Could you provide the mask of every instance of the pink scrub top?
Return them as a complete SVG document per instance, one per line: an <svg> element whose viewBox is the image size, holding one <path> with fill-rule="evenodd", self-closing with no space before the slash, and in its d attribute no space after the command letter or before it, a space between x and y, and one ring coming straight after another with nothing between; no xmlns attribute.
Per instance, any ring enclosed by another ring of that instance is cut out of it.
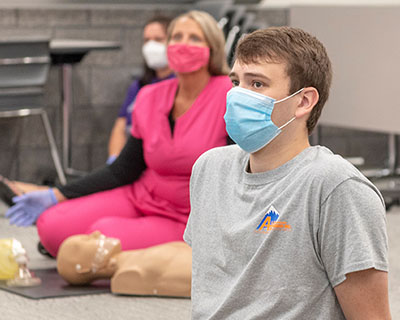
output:
<svg viewBox="0 0 400 320"><path fill-rule="evenodd" d="M231 80L226 76L214 76L199 95L191 107L182 115L176 119L174 129L172 134L169 119L169 115L172 109L178 86L178 79L172 79L146 86L141 89L136 99L132 119L132 128L131 133L135 138L142 139L144 158L147 167L138 181L132 184L132 199L135 207L145 215L159 215L186 223L190 211L189 188L189 182L193 164L201 154L212 148L225 145L227 140L224 118L226 107L226 94L232 86Z"/></svg>

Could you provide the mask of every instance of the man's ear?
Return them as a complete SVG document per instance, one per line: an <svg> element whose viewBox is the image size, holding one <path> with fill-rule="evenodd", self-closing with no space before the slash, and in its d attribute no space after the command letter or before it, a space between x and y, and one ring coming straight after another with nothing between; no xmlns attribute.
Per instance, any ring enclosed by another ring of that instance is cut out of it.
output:
<svg viewBox="0 0 400 320"><path fill-rule="evenodd" d="M319 94L316 88L312 87L307 87L300 93L301 95L301 101L296 110L295 114L296 118L301 118L305 116L309 117L308 116L317 103L319 99Z"/></svg>

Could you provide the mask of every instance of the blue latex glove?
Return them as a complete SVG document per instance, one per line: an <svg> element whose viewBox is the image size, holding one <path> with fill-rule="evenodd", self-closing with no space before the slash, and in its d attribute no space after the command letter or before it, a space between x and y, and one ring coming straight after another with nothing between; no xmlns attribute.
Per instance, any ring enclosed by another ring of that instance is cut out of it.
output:
<svg viewBox="0 0 400 320"><path fill-rule="evenodd" d="M118 157L115 155L110 155L107 160L106 163L108 165L112 164L116 159Z"/></svg>
<svg viewBox="0 0 400 320"><path fill-rule="evenodd" d="M10 219L10 224L14 224L18 226L29 226L36 222L39 216L48 208L54 205L58 202L54 193L52 189L44 190L31 192L15 197L12 199L15 205L8 209L5 216Z"/></svg>

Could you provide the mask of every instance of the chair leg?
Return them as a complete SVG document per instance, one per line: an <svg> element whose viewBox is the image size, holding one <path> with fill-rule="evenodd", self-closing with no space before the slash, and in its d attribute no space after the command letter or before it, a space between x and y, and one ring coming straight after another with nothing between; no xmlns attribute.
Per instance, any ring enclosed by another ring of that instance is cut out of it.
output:
<svg viewBox="0 0 400 320"><path fill-rule="evenodd" d="M19 180L20 166L20 142L22 134L23 129L25 126L25 117L23 117L19 123L23 123L17 127L17 131L16 140L13 148L12 149L12 154L11 159L16 159L10 163L9 169L10 170L6 171L9 179ZM12 172L14 168L14 174L13 176Z"/></svg>
<svg viewBox="0 0 400 320"><path fill-rule="evenodd" d="M64 185L66 184L66 178L64 173L62 167L60 159L55 141L50 124L47 114L47 113L43 108L41 113L40 113L46 133L47 138L49 143L51 153L58 177L61 184Z"/></svg>

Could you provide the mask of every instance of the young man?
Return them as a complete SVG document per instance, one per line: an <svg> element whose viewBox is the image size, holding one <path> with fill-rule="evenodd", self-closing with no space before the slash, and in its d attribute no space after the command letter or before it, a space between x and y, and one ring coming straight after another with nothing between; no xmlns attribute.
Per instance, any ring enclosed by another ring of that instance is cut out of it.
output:
<svg viewBox="0 0 400 320"><path fill-rule="evenodd" d="M310 147L308 137L315 126L328 97L332 76L331 65L325 49L316 38L297 28L280 27L256 31L242 39L236 48L236 59L230 75L234 88L227 94L226 129L237 145L213 149L202 155L193 167L191 182L191 213L183 239L193 248L192 313L194 319L390 319L387 273L388 269L385 209L381 194L362 174L344 159L321 146Z"/></svg>

